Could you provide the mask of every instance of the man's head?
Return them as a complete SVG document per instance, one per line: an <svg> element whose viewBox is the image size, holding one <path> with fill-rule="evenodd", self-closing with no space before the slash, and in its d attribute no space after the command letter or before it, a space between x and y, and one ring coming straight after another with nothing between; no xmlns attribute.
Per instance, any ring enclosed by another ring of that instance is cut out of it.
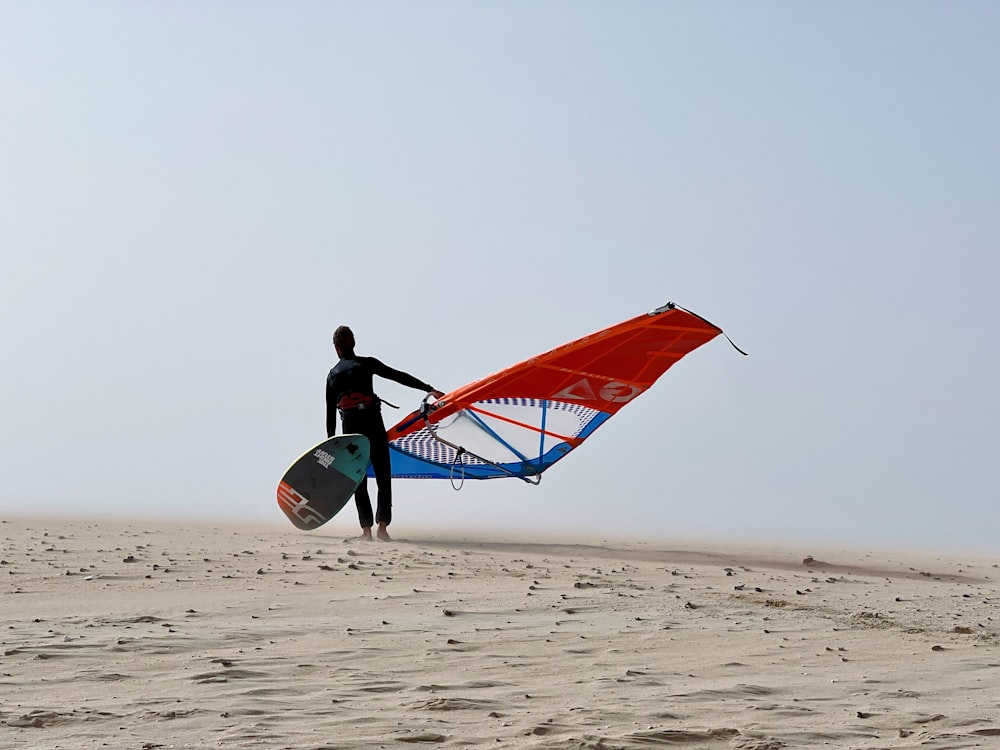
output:
<svg viewBox="0 0 1000 750"><path fill-rule="evenodd" d="M353 353L355 345L355 339L352 330L347 326L341 325L333 332L333 343L338 354L345 353Z"/></svg>

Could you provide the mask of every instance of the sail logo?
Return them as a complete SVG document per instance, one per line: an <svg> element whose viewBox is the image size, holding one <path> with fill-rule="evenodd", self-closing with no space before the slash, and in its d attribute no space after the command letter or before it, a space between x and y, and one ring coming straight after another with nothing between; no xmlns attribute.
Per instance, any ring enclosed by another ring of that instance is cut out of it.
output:
<svg viewBox="0 0 1000 750"><path fill-rule="evenodd" d="M318 459L318 463L324 468L329 468L335 460L333 455L321 449L317 449L313 455Z"/></svg>
<svg viewBox="0 0 1000 750"><path fill-rule="evenodd" d="M603 386L600 392L601 398L612 403L627 403L633 399L641 393L643 389L637 386L618 382L612 382Z"/></svg>
<svg viewBox="0 0 1000 750"><path fill-rule="evenodd" d="M591 402L601 400L612 403L627 403L643 392L643 388L635 385L614 381L603 384L597 392L594 388L589 379L585 378L553 395L553 400L565 399Z"/></svg>

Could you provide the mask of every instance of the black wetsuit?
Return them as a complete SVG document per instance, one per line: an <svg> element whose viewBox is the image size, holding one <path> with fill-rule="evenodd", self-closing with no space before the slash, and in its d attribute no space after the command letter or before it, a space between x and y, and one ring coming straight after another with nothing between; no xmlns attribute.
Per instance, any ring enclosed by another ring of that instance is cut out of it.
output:
<svg viewBox="0 0 1000 750"><path fill-rule="evenodd" d="M389 444L380 410L380 401L373 390L373 376L379 376L428 393L435 389L409 374L389 367L375 358L349 355L341 358L328 375L326 383L327 436L331 437L336 434L337 412L341 413L344 433L361 433L370 441L370 458L378 488L377 511L373 521L390 523L392 512L391 471ZM366 529L373 525L372 507L367 486L367 478L363 478L355 493L355 500L361 526Z"/></svg>

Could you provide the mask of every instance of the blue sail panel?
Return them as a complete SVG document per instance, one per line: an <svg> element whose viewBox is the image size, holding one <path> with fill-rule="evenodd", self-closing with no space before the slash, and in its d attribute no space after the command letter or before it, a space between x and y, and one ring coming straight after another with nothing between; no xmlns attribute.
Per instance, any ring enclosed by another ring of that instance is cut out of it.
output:
<svg viewBox="0 0 1000 750"><path fill-rule="evenodd" d="M390 443L393 476L401 478L453 478L459 471L465 478L484 479L511 477L531 478L539 475L568 454L609 418L611 414L575 404L541 399L507 398L478 402L433 426L433 432L426 426ZM464 449L461 454L438 437Z"/></svg>

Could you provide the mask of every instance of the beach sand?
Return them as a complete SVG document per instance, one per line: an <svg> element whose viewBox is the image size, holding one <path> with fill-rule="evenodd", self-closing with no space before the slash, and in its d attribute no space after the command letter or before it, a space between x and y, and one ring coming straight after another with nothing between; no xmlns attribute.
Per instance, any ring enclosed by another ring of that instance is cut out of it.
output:
<svg viewBox="0 0 1000 750"><path fill-rule="evenodd" d="M1000 748L1000 571L994 561L919 554L838 551L728 543L517 541L469 532L447 536L397 529L398 541L371 544L344 537L346 527L305 533L282 525L232 528L198 521L186 526L137 521L7 519L0 528L0 748L394 748L727 748Z"/></svg>

